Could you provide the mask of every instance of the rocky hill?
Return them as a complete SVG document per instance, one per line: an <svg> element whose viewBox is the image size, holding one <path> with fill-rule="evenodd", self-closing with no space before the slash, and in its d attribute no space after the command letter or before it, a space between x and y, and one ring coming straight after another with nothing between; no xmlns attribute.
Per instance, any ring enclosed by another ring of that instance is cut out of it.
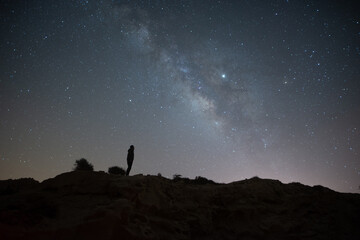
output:
<svg viewBox="0 0 360 240"><path fill-rule="evenodd" d="M360 194L339 193L320 186L310 187L299 183L283 184L276 180L254 178L228 184L216 184L205 179L192 180L179 178L171 180L162 177L137 175L129 177L110 175L104 172L76 171L63 174L40 183L32 179L24 179L0 181L0 239L150 239L272 239L360 239Z"/></svg>

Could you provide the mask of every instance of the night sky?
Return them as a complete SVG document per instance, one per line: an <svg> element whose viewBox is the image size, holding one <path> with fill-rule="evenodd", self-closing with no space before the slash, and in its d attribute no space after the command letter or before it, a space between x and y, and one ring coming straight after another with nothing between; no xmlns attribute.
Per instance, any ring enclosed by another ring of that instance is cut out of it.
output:
<svg viewBox="0 0 360 240"><path fill-rule="evenodd" d="M256 176L312 185L322 185L341 192L359 192L360 176L360 10L355 1L201 1L164 1L160 0L132 1L40 1L1 0L0 51L0 179L31 177L41 181L72 169L76 159L85 158L94 165L94 170L105 170L114 165L126 168L126 152L132 143L135 147L135 158L131 174L161 174L168 177L178 174L192 178L199 176L226 183Z"/></svg>

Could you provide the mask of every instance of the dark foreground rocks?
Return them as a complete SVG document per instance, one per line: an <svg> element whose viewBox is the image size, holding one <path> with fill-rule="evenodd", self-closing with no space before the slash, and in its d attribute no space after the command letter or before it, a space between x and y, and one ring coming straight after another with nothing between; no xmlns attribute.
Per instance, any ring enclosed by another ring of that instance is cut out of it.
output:
<svg viewBox="0 0 360 240"><path fill-rule="evenodd" d="M298 183L284 184L278 181L257 178L226 184L215 184L210 181L197 181L179 178L175 181L160 177L139 175L130 177L115 176L102 172L77 171L62 174L54 178L46 180L41 183L31 179L24 179L0 181L0 239L146 239L278 239L360 239L360 195L339 193L320 186L310 187Z"/></svg>

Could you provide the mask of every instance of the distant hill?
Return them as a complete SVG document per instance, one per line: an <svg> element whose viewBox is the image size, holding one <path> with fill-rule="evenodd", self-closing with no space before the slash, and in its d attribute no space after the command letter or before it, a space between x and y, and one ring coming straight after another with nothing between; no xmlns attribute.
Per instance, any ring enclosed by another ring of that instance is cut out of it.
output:
<svg viewBox="0 0 360 240"><path fill-rule="evenodd" d="M139 175L128 177L112 175L103 172L75 171L62 174L40 183L32 179L24 179L0 181L0 239L121 239L217 239L221 240L236 239L360 239L360 194L339 193L320 186L310 187L299 183L283 184L276 180L255 178L226 184L216 184L211 181L198 181L178 178L171 180L158 176L147 176Z"/></svg>

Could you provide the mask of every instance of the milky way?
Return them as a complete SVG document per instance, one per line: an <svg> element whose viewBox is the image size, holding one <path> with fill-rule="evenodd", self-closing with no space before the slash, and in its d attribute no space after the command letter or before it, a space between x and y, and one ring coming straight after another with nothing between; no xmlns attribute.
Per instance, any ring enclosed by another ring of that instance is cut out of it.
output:
<svg viewBox="0 0 360 240"><path fill-rule="evenodd" d="M126 166L126 152L131 144L135 145L135 160L131 174L160 174L169 177L177 173L187 177L203 176L219 182L230 182L255 176L278 179L284 182L299 182L310 185L322 185L343 192L358 192L360 181L360 83L360 13L354 1L114 1L1 1L0 82L0 179L27 177L42 180L72 169L75 160L83 157L89 160L97 170L107 171L110 166Z"/></svg>

